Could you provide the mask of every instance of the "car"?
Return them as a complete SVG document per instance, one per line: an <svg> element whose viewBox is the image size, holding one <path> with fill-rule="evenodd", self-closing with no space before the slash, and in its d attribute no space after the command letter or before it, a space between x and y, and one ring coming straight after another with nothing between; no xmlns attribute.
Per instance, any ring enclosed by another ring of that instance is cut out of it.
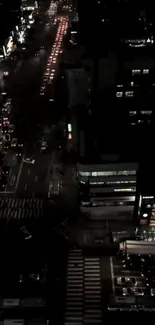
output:
<svg viewBox="0 0 155 325"><path fill-rule="evenodd" d="M5 141L4 145L4 149L9 149L10 145L10 142L6 141Z"/></svg>
<svg viewBox="0 0 155 325"><path fill-rule="evenodd" d="M16 127L12 124L11 123L8 127L8 131L9 133L13 133L13 132L15 128Z"/></svg>
<svg viewBox="0 0 155 325"><path fill-rule="evenodd" d="M17 145L17 138L12 138L11 143L11 147L16 147Z"/></svg>
<svg viewBox="0 0 155 325"><path fill-rule="evenodd" d="M5 105L8 105L6 106L11 105L12 99L11 98L7 98L6 103L5 101Z"/></svg>
<svg viewBox="0 0 155 325"><path fill-rule="evenodd" d="M131 288L123 287L122 290L122 294L123 296L132 295L132 293Z"/></svg>
<svg viewBox="0 0 155 325"><path fill-rule="evenodd" d="M155 296L155 288L151 288L150 290L150 294L151 296Z"/></svg>
<svg viewBox="0 0 155 325"><path fill-rule="evenodd" d="M143 289L136 287L128 288L124 287L122 290L123 297L124 296L128 295L143 296L144 294L144 293Z"/></svg>
<svg viewBox="0 0 155 325"><path fill-rule="evenodd" d="M4 71L3 73L3 77L8 77L9 73L8 71Z"/></svg>
<svg viewBox="0 0 155 325"><path fill-rule="evenodd" d="M24 235L24 239L26 240L30 240L32 237L31 233L30 233L26 227L27 226L24 226L20 228L21 233Z"/></svg>
<svg viewBox="0 0 155 325"><path fill-rule="evenodd" d="M6 106L3 106L2 108L2 112L7 112L7 110L8 110Z"/></svg>
<svg viewBox="0 0 155 325"><path fill-rule="evenodd" d="M4 133L8 133L9 131L8 126L3 126L2 129L3 134Z"/></svg>
<svg viewBox="0 0 155 325"><path fill-rule="evenodd" d="M116 281L117 285L124 285L122 284L133 286L137 284L137 282L135 278L133 277L117 277Z"/></svg>
<svg viewBox="0 0 155 325"><path fill-rule="evenodd" d="M17 144L18 147L23 147L24 143L23 139L18 139Z"/></svg>
<svg viewBox="0 0 155 325"><path fill-rule="evenodd" d="M41 151L45 151L47 148L47 142L46 141L42 141L41 144Z"/></svg>
<svg viewBox="0 0 155 325"><path fill-rule="evenodd" d="M3 124L4 126L8 126L9 124L9 122L8 117L3 117Z"/></svg>
<svg viewBox="0 0 155 325"><path fill-rule="evenodd" d="M5 140L9 142L11 138L9 133L8 132L5 136Z"/></svg>
<svg viewBox="0 0 155 325"><path fill-rule="evenodd" d="M26 163L33 164L35 163L35 159L29 158L25 158L23 161Z"/></svg>
<svg viewBox="0 0 155 325"><path fill-rule="evenodd" d="M139 296L143 296L144 294L143 290L141 288L133 287L131 288L127 287L123 287L122 290L122 294L123 296L132 295Z"/></svg>
<svg viewBox="0 0 155 325"><path fill-rule="evenodd" d="M7 164L3 164L5 165L2 167L2 173L6 175L9 174L10 168Z"/></svg>
<svg viewBox="0 0 155 325"><path fill-rule="evenodd" d="M132 290L131 291L133 295L138 296L144 296L144 292L143 289L135 287L130 289Z"/></svg>
<svg viewBox="0 0 155 325"><path fill-rule="evenodd" d="M40 279L40 274L38 273L31 273L27 274L20 274L19 277L19 283L26 283L24 284L29 283L35 283L39 281Z"/></svg>
<svg viewBox="0 0 155 325"><path fill-rule="evenodd" d="M40 274L38 273L30 273L28 276L30 280L35 281L36 282L40 280Z"/></svg>
<svg viewBox="0 0 155 325"><path fill-rule="evenodd" d="M16 152L16 156L22 156L22 151L21 147L17 147Z"/></svg>
<svg viewBox="0 0 155 325"><path fill-rule="evenodd" d="M23 283L24 279L23 275L19 275L19 283Z"/></svg>

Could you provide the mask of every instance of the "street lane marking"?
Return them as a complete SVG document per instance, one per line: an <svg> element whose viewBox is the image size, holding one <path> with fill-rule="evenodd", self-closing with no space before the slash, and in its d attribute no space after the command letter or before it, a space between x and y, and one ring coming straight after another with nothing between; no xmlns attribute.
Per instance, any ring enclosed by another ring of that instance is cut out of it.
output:
<svg viewBox="0 0 155 325"><path fill-rule="evenodd" d="M21 162L18 174L16 182L15 189L19 188L18 187L19 182L22 170L24 161L24 157L23 157Z"/></svg>
<svg viewBox="0 0 155 325"><path fill-rule="evenodd" d="M35 182L37 182L38 178L38 176L35 177Z"/></svg>
<svg viewBox="0 0 155 325"><path fill-rule="evenodd" d="M114 278L113 263L112 257L110 257L110 265L111 273L111 277L112 287L113 293L115 293L115 289Z"/></svg>
<svg viewBox="0 0 155 325"><path fill-rule="evenodd" d="M30 173L30 167L28 170L28 176Z"/></svg>
<svg viewBox="0 0 155 325"><path fill-rule="evenodd" d="M25 184L24 189L25 191L27 188L27 184Z"/></svg>
<svg viewBox="0 0 155 325"><path fill-rule="evenodd" d="M8 177L10 179L12 175L12 171L13 173L12 169L10 169Z"/></svg>
<svg viewBox="0 0 155 325"><path fill-rule="evenodd" d="M14 174L11 178L11 180L10 185L13 186L15 182L16 177L15 176Z"/></svg>
<svg viewBox="0 0 155 325"><path fill-rule="evenodd" d="M116 264L118 265L114 264L113 267L116 268L122 268L122 265L120 265Z"/></svg>

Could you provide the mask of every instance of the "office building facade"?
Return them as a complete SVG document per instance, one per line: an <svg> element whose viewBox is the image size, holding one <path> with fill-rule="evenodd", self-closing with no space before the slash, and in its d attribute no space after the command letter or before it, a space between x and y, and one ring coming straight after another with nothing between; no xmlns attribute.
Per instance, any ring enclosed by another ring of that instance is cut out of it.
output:
<svg viewBox="0 0 155 325"><path fill-rule="evenodd" d="M94 216L99 217L105 219L128 219L133 217L135 203L136 193L137 179L138 163L121 163L116 161L112 163L90 164L77 164L77 173L79 184L79 192L80 208L82 212L90 214L90 216Z"/></svg>

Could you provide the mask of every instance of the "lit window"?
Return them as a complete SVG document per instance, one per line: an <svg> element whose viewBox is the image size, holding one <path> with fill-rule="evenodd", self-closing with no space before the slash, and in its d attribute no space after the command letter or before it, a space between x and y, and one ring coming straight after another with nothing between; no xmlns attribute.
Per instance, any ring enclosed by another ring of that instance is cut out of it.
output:
<svg viewBox="0 0 155 325"><path fill-rule="evenodd" d="M133 97L134 96L134 92L132 91L126 91L125 94L126 97Z"/></svg>
<svg viewBox="0 0 155 325"><path fill-rule="evenodd" d="M122 97L123 96L123 92L116 92L116 97Z"/></svg>
<svg viewBox="0 0 155 325"><path fill-rule="evenodd" d="M97 171L93 172L87 172L79 171L79 175L84 177L88 177L90 176L94 177L105 176L123 176L136 175L136 170L123 170L119 171L103 171L95 172Z"/></svg>
<svg viewBox="0 0 155 325"><path fill-rule="evenodd" d="M141 70L139 69L133 69L132 71L132 75L137 75L141 74Z"/></svg>
<svg viewBox="0 0 155 325"><path fill-rule="evenodd" d="M100 176L98 175L100 172L92 172L92 175L94 177ZM102 172L101 173L102 173Z"/></svg>
<svg viewBox="0 0 155 325"><path fill-rule="evenodd" d="M130 183L134 184L137 182L135 181L131 181L127 180L129 181L111 181L105 182L106 185L119 184L129 184Z"/></svg>
<svg viewBox="0 0 155 325"><path fill-rule="evenodd" d="M147 111L140 111L141 114L146 115L151 115L152 113L153 112L149 110Z"/></svg>
<svg viewBox="0 0 155 325"><path fill-rule="evenodd" d="M90 172L85 172L79 171L79 175L84 177L88 177L92 175L91 174Z"/></svg>
<svg viewBox="0 0 155 325"><path fill-rule="evenodd" d="M98 172L92 172L92 176L94 177L99 176L111 176L124 175L122 176L135 175L136 173L136 171L100 171Z"/></svg>
<svg viewBox="0 0 155 325"><path fill-rule="evenodd" d="M129 111L129 115L132 116L136 115L137 113L137 111Z"/></svg>
<svg viewBox="0 0 155 325"><path fill-rule="evenodd" d="M119 189L114 189L115 192L134 192L137 190L134 188L123 188L125 189L121 188Z"/></svg>
<svg viewBox="0 0 155 325"><path fill-rule="evenodd" d="M103 185L105 183L103 182L90 182L90 185Z"/></svg>
<svg viewBox="0 0 155 325"><path fill-rule="evenodd" d="M143 69L143 74L148 74L149 73L149 69Z"/></svg>
<svg viewBox="0 0 155 325"><path fill-rule="evenodd" d="M131 82L131 86L134 86L134 82Z"/></svg>

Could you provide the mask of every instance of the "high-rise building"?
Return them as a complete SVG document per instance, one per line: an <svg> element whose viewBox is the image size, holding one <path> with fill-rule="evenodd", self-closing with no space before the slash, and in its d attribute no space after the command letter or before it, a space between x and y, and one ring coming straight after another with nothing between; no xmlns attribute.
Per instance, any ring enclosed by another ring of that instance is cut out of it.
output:
<svg viewBox="0 0 155 325"><path fill-rule="evenodd" d="M76 133L76 139L79 161L77 168L79 183L79 194L81 210L90 213L95 210L96 215L101 214L103 218L127 218L135 215L136 211L138 221L137 199L140 191L139 182L139 165L146 159L146 149L151 150L154 130L155 118L154 102L155 96L155 68L154 53L155 47L154 18L155 6L149 1L140 4L136 1L99 1L90 2L89 7L79 0L79 24L81 33L80 42L86 50L85 57L81 57L81 65L88 67L90 82L88 86L90 93L89 104L82 109L76 106L72 111L76 120L76 129L72 124L73 134ZM143 197L151 196L144 193ZM145 177L143 172L140 177Z"/></svg>

